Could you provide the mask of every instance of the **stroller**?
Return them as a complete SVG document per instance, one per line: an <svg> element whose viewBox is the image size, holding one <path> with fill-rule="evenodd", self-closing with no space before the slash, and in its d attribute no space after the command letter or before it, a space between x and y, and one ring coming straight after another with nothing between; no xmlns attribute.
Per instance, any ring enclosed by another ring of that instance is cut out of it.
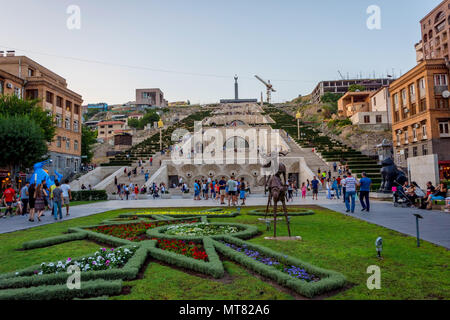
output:
<svg viewBox="0 0 450 320"><path fill-rule="evenodd" d="M406 208L414 206L407 194L405 192L404 188L399 183L395 181L395 184L399 185L397 186L393 186L392 190L393 192L393 201L394 207L399 207Z"/></svg>

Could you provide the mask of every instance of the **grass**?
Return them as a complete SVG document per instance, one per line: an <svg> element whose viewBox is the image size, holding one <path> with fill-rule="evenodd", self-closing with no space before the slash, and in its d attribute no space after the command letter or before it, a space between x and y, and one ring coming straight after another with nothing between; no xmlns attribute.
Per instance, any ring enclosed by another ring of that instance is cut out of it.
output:
<svg viewBox="0 0 450 320"><path fill-rule="evenodd" d="M98 203L99 202L104 202L108 200L96 200L94 201L71 201L70 204L71 207L76 206L88 204Z"/></svg>
<svg viewBox="0 0 450 320"><path fill-rule="evenodd" d="M325 209L317 209L315 215L290 218L292 234L302 236L303 241L289 242L276 242L264 240L264 236L272 235L273 231L267 232L265 224L258 221L258 217L245 215L245 211L257 208L242 208L242 215L235 218L214 218L209 220L216 222L232 222L256 225L263 234L250 241L299 258L314 265L343 273L352 285L350 289L338 293L329 299L450 299L450 274L448 266L450 259L450 254L447 249L422 241L421 247L417 249L415 238L403 235L397 232ZM225 260L224 265L228 274L225 279L214 280L208 277L189 273L151 260L142 278L125 283L131 287L131 294L110 298L113 299L293 299L293 296L252 275L245 268ZM93 224L131 210L117 210L17 232L0 235L0 273L12 271L45 261L47 262L92 253L101 246L88 241L80 241L29 251L17 251L23 242L61 234L71 227ZM371 290L367 289L366 282L369 275L366 271L369 265L378 265L381 269L381 290ZM378 235L384 238L383 260L377 259L374 243ZM288 235L284 221L278 223L277 231L279 236ZM184 208L183 211L193 211L199 208Z"/></svg>

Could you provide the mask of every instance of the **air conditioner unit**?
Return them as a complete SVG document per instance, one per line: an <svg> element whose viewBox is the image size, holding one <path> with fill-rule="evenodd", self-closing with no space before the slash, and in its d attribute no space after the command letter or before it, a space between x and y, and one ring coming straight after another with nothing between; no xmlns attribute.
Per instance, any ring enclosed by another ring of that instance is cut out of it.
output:
<svg viewBox="0 0 450 320"><path fill-rule="evenodd" d="M68 139L65 137L63 137L62 140L65 141Z"/></svg>
<svg viewBox="0 0 450 320"><path fill-rule="evenodd" d="M10 83L7 83L7 88L12 89L13 87L14 86Z"/></svg>
<svg viewBox="0 0 450 320"><path fill-rule="evenodd" d="M407 108L405 108L404 111L404 113L409 113L409 109Z"/></svg>
<svg viewBox="0 0 450 320"><path fill-rule="evenodd" d="M415 124L414 123L413 128L419 129L417 128L420 128L420 124Z"/></svg>

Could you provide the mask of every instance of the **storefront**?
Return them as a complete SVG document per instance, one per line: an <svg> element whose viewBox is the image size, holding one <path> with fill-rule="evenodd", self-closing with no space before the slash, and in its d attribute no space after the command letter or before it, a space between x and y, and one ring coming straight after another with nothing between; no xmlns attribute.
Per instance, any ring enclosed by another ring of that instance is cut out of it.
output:
<svg viewBox="0 0 450 320"><path fill-rule="evenodd" d="M448 161L440 161L438 162L439 166L439 170L440 180L450 180L450 160L446 160Z"/></svg>

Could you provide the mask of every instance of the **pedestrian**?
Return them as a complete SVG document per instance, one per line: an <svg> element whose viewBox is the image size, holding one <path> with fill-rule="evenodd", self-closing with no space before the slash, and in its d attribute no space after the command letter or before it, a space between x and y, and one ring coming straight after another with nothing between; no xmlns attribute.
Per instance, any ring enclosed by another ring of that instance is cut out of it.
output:
<svg viewBox="0 0 450 320"><path fill-rule="evenodd" d="M345 202L346 210L347 214L349 212L354 213L356 202L355 204L356 194L356 188L358 184L358 180L352 176L351 172L349 171L348 170L347 175L347 176L345 180L345 189L346 187L345 196Z"/></svg>
<svg viewBox="0 0 450 320"><path fill-rule="evenodd" d="M360 202L362 207L362 211L365 211L370 212L370 203L369 199L370 187L372 183L372 179L368 178L365 172L362 172L362 177L359 182L360 188Z"/></svg>
<svg viewBox="0 0 450 320"><path fill-rule="evenodd" d="M149 178L149 174L148 170L147 170L144 176L145 178L145 182L147 182Z"/></svg>
<svg viewBox="0 0 450 320"><path fill-rule="evenodd" d="M53 204L53 212L54 218L56 221L58 217L58 215L60 220L62 220L62 204L64 200L63 198L63 194L59 181L55 180L55 188L53 188L51 192L51 196Z"/></svg>
<svg viewBox="0 0 450 320"><path fill-rule="evenodd" d="M153 162L153 157L151 156L149 160L150 164L151 167Z"/></svg>
<svg viewBox="0 0 450 320"><path fill-rule="evenodd" d="M69 213L70 202L72 199L71 189L69 183L68 185L69 181L67 178L64 182L60 187L63 193L63 203L62 203L66 208L66 216L67 216L71 215Z"/></svg>
<svg viewBox="0 0 450 320"><path fill-rule="evenodd" d="M194 200L200 200L200 192L201 188L200 185L199 180L195 180L194 185Z"/></svg>
<svg viewBox="0 0 450 320"><path fill-rule="evenodd" d="M347 176L344 173L343 179L341 181L342 189L343 201L345 204L346 192L346 180Z"/></svg>
<svg viewBox="0 0 450 320"><path fill-rule="evenodd" d="M338 184L338 182L336 178L333 178L332 185L331 189L335 191L336 197L339 201L340 198Z"/></svg>
<svg viewBox="0 0 450 320"><path fill-rule="evenodd" d="M245 205L246 195L246 184L244 180L244 177L242 177L240 183L239 188L240 198L242 202L241 205Z"/></svg>
<svg viewBox="0 0 450 320"><path fill-rule="evenodd" d="M220 199L220 203L221 205L225 204L224 200L226 193L226 187L227 181L226 183L225 178L223 175L221 179L219 182L219 187Z"/></svg>
<svg viewBox="0 0 450 320"><path fill-rule="evenodd" d="M136 200L138 199L139 189L138 185L136 184L134 188L135 200Z"/></svg>
<svg viewBox="0 0 450 320"><path fill-rule="evenodd" d="M304 181L302 184L301 191L301 193L302 199L306 199L306 195L307 189Z"/></svg>
<svg viewBox="0 0 450 320"><path fill-rule="evenodd" d="M331 170L329 170L328 173L328 179L330 180L332 177Z"/></svg>
<svg viewBox="0 0 450 320"><path fill-rule="evenodd" d="M114 179L114 183L117 187L118 183L117 176L115 176Z"/></svg>
<svg viewBox="0 0 450 320"><path fill-rule="evenodd" d="M6 207L5 215L3 216L5 219L9 211L10 214L10 218L11 217L13 216L12 211L13 203L16 202L16 193L15 191L9 183L4 191L2 196L1 203L5 203Z"/></svg>
<svg viewBox="0 0 450 320"><path fill-rule="evenodd" d="M128 178L130 182L131 180L131 171L128 172Z"/></svg>
<svg viewBox="0 0 450 320"><path fill-rule="evenodd" d="M23 209L22 211L22 215L24 215L28 213L29 192L29 182L27 181L20 191L20 198L22 202Z"/></svg>
<svg viewBox="0 0 450 320"><path fill-rule="evenodd" d="M46 180L42 180L42 186L45 191L46 195L44 198L45 207L48 209L50 209L50 204L51 206L49 199L50 201L50 193L47 185ZM45 214L41 215L44 216L44 215Z"/></svg>
<svg viewBox="0 0 450 320"><path fill-rule="evenodd" d="M42 216L45 209L45 202L46 192L44 188L43 190L43 184L41 183L36 187L35 194L35 209L38 214L37 218L39 222L41 221L40 218Z"/></svg>
<svg viewBox="0 0 450 320"><path fill-rule="evenodd" d="M129 197L130 191L127 185L124 185L124 189L126 198L126 200L129 200Z"/></svg>
<svg viewBox="0 0 450 320"><path fill-rule="evenodd" d="M337 172L337 164L335 161L333 164L333 168L334 172Z"/></svg>
<svg viewBox="0 0 450 320"><path fill-rule="evenodd" d="M316 177L315 175L313 179L311 182L313 197L313 201L315 196L316 200L318 200L318 192L319 182Z"/></svg>
<svg viewBox="0 0 450 320"><path fill-rule="evenodd" d="M29 198L29 203L30 213L29 220L30 222L34 222L35 204L35 182L31 183L29 189L28 188Z"/></svg>
<svg viewBox="0 0 450 320"><path fill-rule="evenodd" d="M293 201L293 193L294 187L292 181L288 181L288 202L289 200Z"/></svg>
<svg viewBox="0 0 450 320"><path fill-rule="evenodd" d="M228 191L228 206L230 206L230 202L231 200L231 204L234 206L236 205L237 197L236 198L237 190L237 183L234 176L231 176L227 183Z"/></svg>

